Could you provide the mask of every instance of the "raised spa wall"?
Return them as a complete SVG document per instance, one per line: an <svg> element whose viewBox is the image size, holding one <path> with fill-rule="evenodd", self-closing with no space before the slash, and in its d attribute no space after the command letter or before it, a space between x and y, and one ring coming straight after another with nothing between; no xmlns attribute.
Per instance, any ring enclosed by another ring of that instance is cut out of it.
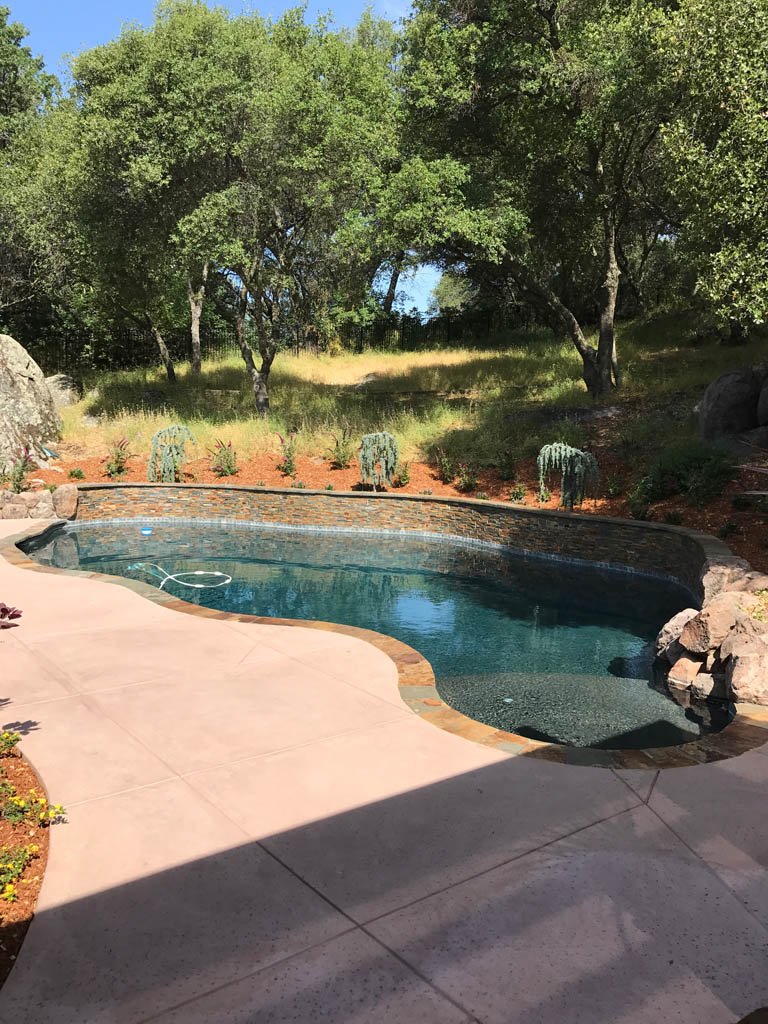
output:
<svg viewBox="0 0 768 1024"><path fill-rule="evenodd" d="M325 491L287 490L213 485L97 484L78 486L77 521L176 517L188 519L260 522L327 529L349 529L444 535L502 545L523 553L564 557L677 580L690 590L698 602L704 601L711 567L739 562L725 545L711 537L682 528L535 509L486 501L359 492L331 493Z"/></svg>

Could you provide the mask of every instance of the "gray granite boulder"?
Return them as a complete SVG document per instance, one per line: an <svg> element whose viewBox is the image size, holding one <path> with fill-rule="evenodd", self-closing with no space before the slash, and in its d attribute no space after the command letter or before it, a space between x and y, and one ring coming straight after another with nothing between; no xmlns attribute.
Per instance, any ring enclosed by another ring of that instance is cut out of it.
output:
<svg viewBox="0 0 768 1024"><path fill-rule="evenodd" d="M708 440L717 441L723 438L733 437L758 428L758 402L764 385L768 380L768 366L757 365L740 368L721 375L708 386L699 405L699 427L701 435Z"/></svg>
<svg viewBox="0 0 768 1024"><path fill-rule="evenodd" d="M41 446L55 442L60 435L61 423L50 390L38 365L19 343L9 336L0 334L0 466L9 465L17 461L24 447L29 447L34 455L41 457Z"/></svg>

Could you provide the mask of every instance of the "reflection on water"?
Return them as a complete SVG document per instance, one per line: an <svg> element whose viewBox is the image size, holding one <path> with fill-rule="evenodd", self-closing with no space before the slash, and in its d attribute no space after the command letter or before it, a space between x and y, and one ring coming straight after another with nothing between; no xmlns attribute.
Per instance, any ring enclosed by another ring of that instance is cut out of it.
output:
<svg viewBox="0 0 768 1024"><path fill-rule="evenodd" d="M706 711L686 710L648 684L652 641L662 623L691 601L682 589L668 582L543 559L528 559L478 547L387 535L333 534L235 525L166 522L153 524L149 534L145 524L69 525L25 546L32 557L43 563L143 579L158 586L159 573L141 566L150 563L162 567L163 589L191 602L222 610L281 618L324 620L372 629L393 636L421 651L433 666L442 698L465 714L499 728L579 746L662 746L686 741L727 723L724 716L712 722ZM191 588L182 581L222 578L187 575L216 572L233 578L227 586Z"/></svg>

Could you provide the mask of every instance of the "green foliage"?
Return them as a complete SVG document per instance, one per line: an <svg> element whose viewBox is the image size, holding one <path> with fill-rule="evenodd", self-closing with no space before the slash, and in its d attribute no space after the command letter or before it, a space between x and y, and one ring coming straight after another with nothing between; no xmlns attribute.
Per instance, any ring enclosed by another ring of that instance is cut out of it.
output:
<svg viewBox="0 0 768 1024"><path fill-rule="evenodd" d="M327 450L331 458L331 467L335 469L345 469L349 467L354 455L354 443L351 430L348 426L344 426L338 433L332 434L333 445Z"/></svg>
<svg viewBox="0 0 768 1024"><path fill-rule="evenodd" d="M552 493L550 489L546 487L541 487L540 484L537 494L537 501L541 504L547 503L552 497Z"/></svg>
<svg viewBox="0 0 768 1024"><path fill-rule="evenodd" d="M68 474L68 478L74 480L81 480L85 479L85 474L82 468L78 467L73 467L75 468L70 469Z"/></svg>
<svg viewBox="0 0 768 1024"><path fill-rule="evenodd" d="M327 491L335 491L334 484L330 483L326 485L324 489Z"/></svg>
<svg viewBox="0 0 768 1024"><path fill-rule="evenodd" d="M33 843L14 847L3 846L0 850L0 900L9 903L15 902L18 896L17 882L29 864L35 859L39 852L39 846Z"/></svg>
<svg viewBox="0 0 768 1024"><path fill-rule="evenodd" d="M290 486L295 489L306 489L306 485L303 481L297 480L293 480Z"/></svg>
<svg viewBox="0 0 768 1024"><path fill-rule="evenodd" d="M399 463L399 450L397 442L393 435L386 432L378 432L363 436L358 456L362 481L364 485L372 486L374 490L379 490L392 485Z"/></svg>
<svg viewBox="0 0 768 1024"><path fill-rule="evenodd" d="M147 474L147 479L151 482L160 482L167 483L180 482L182 466L186 456L186 446L188 442L194 444L196 439L188 428L177 424L160 430L153 436Z"/></svg>
<svg viewBox="0 0 768 1024"><path fill-rule="evenodd" d="M236 452L231 441L225 443L220 440L216 440L214 449L210 450L211 458L211 470L219 477L226 477L236 475L238 471Z"/></svg>
<svg viewBox="0 0 768 1024"><path fill-rule="evenodd" d="M670 525L680 526L683 522L683 514L678 510L669 510L664 517L664 522Z"/></svg>
<svg viewBox="0 0 768 1024"><path fill-rule="evenodd" d="M574 505L581 505L588 494L594 496L599 485L599 468L594 455L560 442L556 442L542 447L537 460L537 464L540 492L543 493L547 480L554 474L560 474L561 507L573 509Z"/></svg>
<svg viewBox="0 0 768 1024"><path fill-rule="evenodd" d="M410 465L407 461L400 464L397 475L394 481L394 486L400 488L407 486L410 482L411 477L410 474Z"/></svg>
<svg viewBox="0 0 768 1024"><path fill-rule="evenodd" d="M121 476L127 471L128 460L132 457L129 448L129 442L127 438L123 438L111 445L110 455L107 457L105 470L108 476L113 479Z"/></svg>
<svg viewBox="0 0 768 1024"><path fill-rule="evenodd" d="M514 503L523 503L527 493L524 485L517 483L519 484L514 484L510 491L508 496L510 501Z"/></svg>
<svg viewBox="0 0 768 1024"><path fill-rule="evenodd" d="M294 476L296 472L296 462L297 440L296 433L292 431L287 437L277 434L281 448L281 457L276 468L285 476Z"/></svg>
<svg viewBox="0 0 768 1024"><path fill-rule="evenodd" d="M489 496L486 492L482 491L478 491L475 495L476 500L490 500Z"/></svg>
<svg viewBox="0 0 768 1024"><path fill-rule="evenodd" d="M455 460L446 454L442 448L437 448L435 452L435 458L438 474L440 481L446 484L452 484L456 476L457 470Z"/></svg>
<svg viewBox="0 0 768 1024"><path fill-rule="evenodd" d="M468 493L475 490L479 482L476 468L468 463L460 463L457 468L456 488L463 493Z"/></svg>
<svg viewBox="0 0 768 1024"><path fill-rule="evenodd" d="M18 459L13 463L9 477L11 489L14 493L21 493L26 489L27 483L27 475L33 467L30 449L26 447L21 451Z"/></svg>
<svg viewBox="0 0 768 1024"><path fill-rule="evenodd" d="M731 521L727 521L718 529L717 534L720 539L726 540L731 537L740 533L741 533L741 529L738 524Z"/></svg>
<svg viewBox="0 0 768 1024"><path fill-rule="evenodd" d="M736 473L732 458L725 453L700 441L693 440L668 447L651 466L641 489L647 501L654 502L678 494L686 495L691 503L706 502L720 495Z"/></svg>
<svg viewBox="0 0 768 1024"><path fill-rule="evenodd" d="M605 481L605 493L607 498L616 498L621 496L625 491L625 485L621 477L615 476L608 476Z"/></svg>
<svg viewBox="0 0 768 1024"><path fill-rule="evenodd" d="M0 757L6 756L15 750L22 737L18 733L5 730L0 734Z"/></svg>

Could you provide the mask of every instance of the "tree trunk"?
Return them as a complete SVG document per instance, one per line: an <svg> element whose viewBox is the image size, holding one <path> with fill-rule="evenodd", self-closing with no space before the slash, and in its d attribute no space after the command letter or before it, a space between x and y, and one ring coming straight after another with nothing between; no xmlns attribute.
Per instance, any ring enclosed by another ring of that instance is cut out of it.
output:
<svg viewBox="0 0 768 1024"><path fill-rule="evenodd" d="M190 273L187 277L187 287L191 319L191 365L192 373L198 376L201 372L201 356L200 323L202 314L209 268L207 261L203 266L199 281L194 283Z"/></svg>
<svg viewBox="0 0 768 1024"><path fill-rule="evenodd" d="M603 393L603 384L598 362L598 351L588 344L578 321L571 311L559 298L554 291L541 281L521 262L507 255L502 263L530 300L546 313L553 327L570 338L582 359L583 367L583 378L589 394L595 398Z"/></svg>
<svg viewBox="0 0 768 1024"><path fill-rule="evenodd" d="M250 379L257 412L260 417L267 417L269 409L268 379L275 353L274 348L267 343L260 344L261 367L257 369L251 348L247 340L245 330L246 316L248 308L248 293L246 285L242 285L239 292L236 319L236 334L238 345Z"/></svg>
<svg viewBox="0 0 768 1024"><path fill-rule="evenodd" d="M386 315L390 315L396 296L396 290L402 270L402 265L405 258L405 251L399 251L396 255L393 261L392 270L388 287L383 303L383 310Z"/></svg>
<svg viewBox="0 0 768 1024"><path fill-rule="evenodd" d="M171 384L176 384L176 377L173 362L164 339L161 332L157 326L152 323L151 329L157 344L161 361L167 373L168 382Z"/></svg>
<svg viewBox="0 0 768 1024"><path fill-rule="evenodd" d="M601 307L597 356L597 369L600 395L610 392L612 386L620 387L621 379L616 348L615 329L615 314L620 275L616 252L616 237L615 226L610 213L606 212L604 219L604 241L605 277L600 292L600 303Z"/></svg>

